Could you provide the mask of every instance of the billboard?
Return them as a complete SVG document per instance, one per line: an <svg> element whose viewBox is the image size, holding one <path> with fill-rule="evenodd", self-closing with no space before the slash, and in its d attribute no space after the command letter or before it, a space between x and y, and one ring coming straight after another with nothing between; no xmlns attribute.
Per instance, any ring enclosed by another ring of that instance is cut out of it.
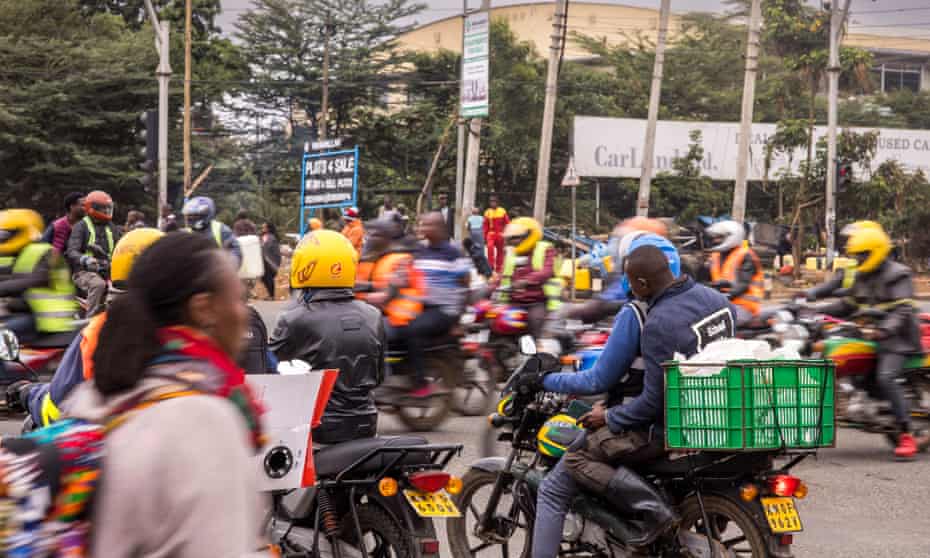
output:
<svg viewBox="0 0 930 558"><path fill-rule="evenodd" d="M639 178L642 171L642 155L646 124L645 119L607 118L579 116L574 119L574 158L578 175L585 177L616 177ZM673 159L687 155L690 143L689 133L696 130L701 132L704 157L701 166L705 175L718 180L735 180L740 123L668 121L657 122L654 170L655 174L672 171ZM852 127L847 129L857 132L879 131L878 148L872 164L873 169L887 160L895 160L911 171L921 170L930 175L930 131L881 128L864 128ZM776 132L776 124L752 124L749 180L763 179L766 140ZM790 157L782 156L773 157L769 174L770 179L776 177L780 171L791 169L796 172L806 155L806 150L799 150ZM815 127L815 142L827 132L825 125Z"/></svg>
<svg viewBox="0 0 930 558"><path fill-rule="evenodd" d="M308 210L335 207L346 207L356 205L358 180L359 149L357 145L353 149L316 153L305 153L303 157L301 179L301 235L304 231L304 216Z"/></svg>
<svg viewBox="0 0 930 558"><path fill-rule="evenodd" d="M461 96L460 114L464 117L487 117L489 104L489 12L479 12L466 17L464 24L464 31Z"/></svg>

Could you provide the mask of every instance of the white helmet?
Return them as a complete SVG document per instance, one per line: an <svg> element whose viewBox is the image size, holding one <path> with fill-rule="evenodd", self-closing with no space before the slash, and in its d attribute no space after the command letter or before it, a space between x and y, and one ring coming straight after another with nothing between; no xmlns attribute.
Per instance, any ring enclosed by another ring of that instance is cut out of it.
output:
<svg viewBox="0 0 930 558"><path fill-rule="evenodd" d="M616 269L622 273L624 269L624 260L629 254L629 250L634 240L649 233L647 231L635 230L624 235L619 239L616 261Z"/></svg>
<svg viewBox="0 0 930 558"><path fill-rule="evenodd" d="M745 230L743 225L735 221L729 220L716 222L704 231L718 243L710 249L714 252L726 252L741 246L745 238Z"/></svg>

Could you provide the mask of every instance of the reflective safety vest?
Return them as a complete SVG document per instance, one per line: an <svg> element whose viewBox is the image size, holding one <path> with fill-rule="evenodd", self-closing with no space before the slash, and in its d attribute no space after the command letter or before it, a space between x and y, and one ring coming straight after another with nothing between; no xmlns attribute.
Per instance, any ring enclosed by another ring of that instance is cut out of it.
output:
<svg viewBox="0 0 930 558"><path fill-rule="evenodd" d="M391 325L395 327L402 327L408 325L422 313L423 309L422 299L425 292L425 281L423 275L413 264L413 258L409 254L401 253L394 253L382 257L376 264L372 275L374 290L383 291L389 289L391 277L397 274L401 267L406 267L407 279L407 286L397 290L396 294L388 301L384 309L384 313Z"/></svg>
<svg viewBox="0 0 930 558"><path fill-rule="evenodd" d="M88 230L89 235L88 238L88 247L96 244L96 229L95 224L89 216L85 216L83 220ZM107 256L111 257L115 247L113 232L110 226L105 226L108 245ZM88 249L88 250L85 254L91 257L97 257L94 253Z"/></svg>
<svg viewBox="0 0 930 558"><path fill-rule="evenodd" d="M712 282L725 281L732 283L736 281L739 269L746 255L751 257L755 267L755 271L750 281L748 289L741 295L732 299L732 303L745 309L755 317L761 310L761 302L764 296L764 276L759 258L748 246L743 245L731 251L721 266L720 253L716 252L711 255L710 273Z"/></svg>
<svg viewBox="0 0 930 558"><path fill-rule="evenodd" d="M557 276L556 271L561 265L561 258L557 255L553 264L553 276L547 280L543 286L543 291L547 299L547 311L556 311L562 304L561 298L564 287L562 279ZM511 279L516 267L517 256L512 249L508 249L504 261L500 286L506 291L511 285ZM531 258L531 264L534 271L543 270L547 250L554 246L546 241L538 241L535 246ZM508 296L502 295L505 302Z"/></svg>
<svg viewBox="0 0 930 558"><path fill-rule="evenodd" d="M211 220L211 232L215 242L219 248L223 248L224 246L222 238L222 234L223 224L216 220ZM195 233L190 227L183 229L187 232Z"/></svg>
<svg viewBox="0 0 930 558"><path fill-rule="evenodd" d="M857 263L852 263L843 268L843 277L841 285L841 288L846 289L850 289L854 285L856 276L857 267Z"/></svg>
<svg viewBox="0 0 930 558"><path fill-rule="evenodd" d="M70 277L70 270L62 258L56 252L49 257L49 285L45 287L34 287L26 290L23 297L35 317L37 331L44 333L62 333L74 330L74 319L79 307L75 297L75 289ZM51 245L46 243L32 243L22 250L16 260L12 270L13 274L31 274L40 261L52 251Z"/></svg>

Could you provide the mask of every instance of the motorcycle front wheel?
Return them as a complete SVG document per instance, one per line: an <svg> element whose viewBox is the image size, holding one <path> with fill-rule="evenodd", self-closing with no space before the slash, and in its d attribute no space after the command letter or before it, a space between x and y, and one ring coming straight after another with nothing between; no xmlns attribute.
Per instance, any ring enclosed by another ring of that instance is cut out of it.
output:
<svg viewBox="0 0 930 558"><path fill-rule="evenodd" d="M769 558L770 555L763 525L760 524L761 518L757 518L742 506L724 497L705 494L703 501L710 529L706 528L703 515L696 497L692 496L686 499L681 506L680 513L681 518L680 529L693 531L699 534L708 536L717 541L733 556L743 558Z"/></svg>
<svg viewBox="0 0 930 558"><path fill-rule="evenodd" d="M529 558L532 551L532 519L515 499L512 480L508 480L491 520L490 529L481 532L478 528L499 474L475 469L471 469L463 478L463 487L461 493L455 499L462 516L448 520L447 529L452 555L456 558L468 558L497 556L503 558Z"/></svg>

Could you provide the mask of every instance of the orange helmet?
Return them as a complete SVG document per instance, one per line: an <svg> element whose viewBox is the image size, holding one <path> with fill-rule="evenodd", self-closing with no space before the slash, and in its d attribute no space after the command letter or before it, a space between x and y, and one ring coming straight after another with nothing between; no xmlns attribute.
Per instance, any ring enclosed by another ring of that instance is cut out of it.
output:
<svg viewBox="0 0 930 558"><path fill-rule="evenodd" d="M100 222L108 222L112 220L114 205L111 196L102 191L91 191L84 199L84 203L85 213L94 220Z"/></svg>
<svg viewBox="0 0 930 558"><path fill-rule="evenodd" d="M323 224L321 220L318 218L313 217L309 221L309 226L311 231L319 230L323 228Z"/></svg>
<svg viewBox="0 0 930 558"><path fill-rule="evenodd" d="M618 224L614 231L614 235L619 239L631 232L638 231L643 231L655 234L668 239L668 228L661 220L637 216L625 220Z"/></svg>

